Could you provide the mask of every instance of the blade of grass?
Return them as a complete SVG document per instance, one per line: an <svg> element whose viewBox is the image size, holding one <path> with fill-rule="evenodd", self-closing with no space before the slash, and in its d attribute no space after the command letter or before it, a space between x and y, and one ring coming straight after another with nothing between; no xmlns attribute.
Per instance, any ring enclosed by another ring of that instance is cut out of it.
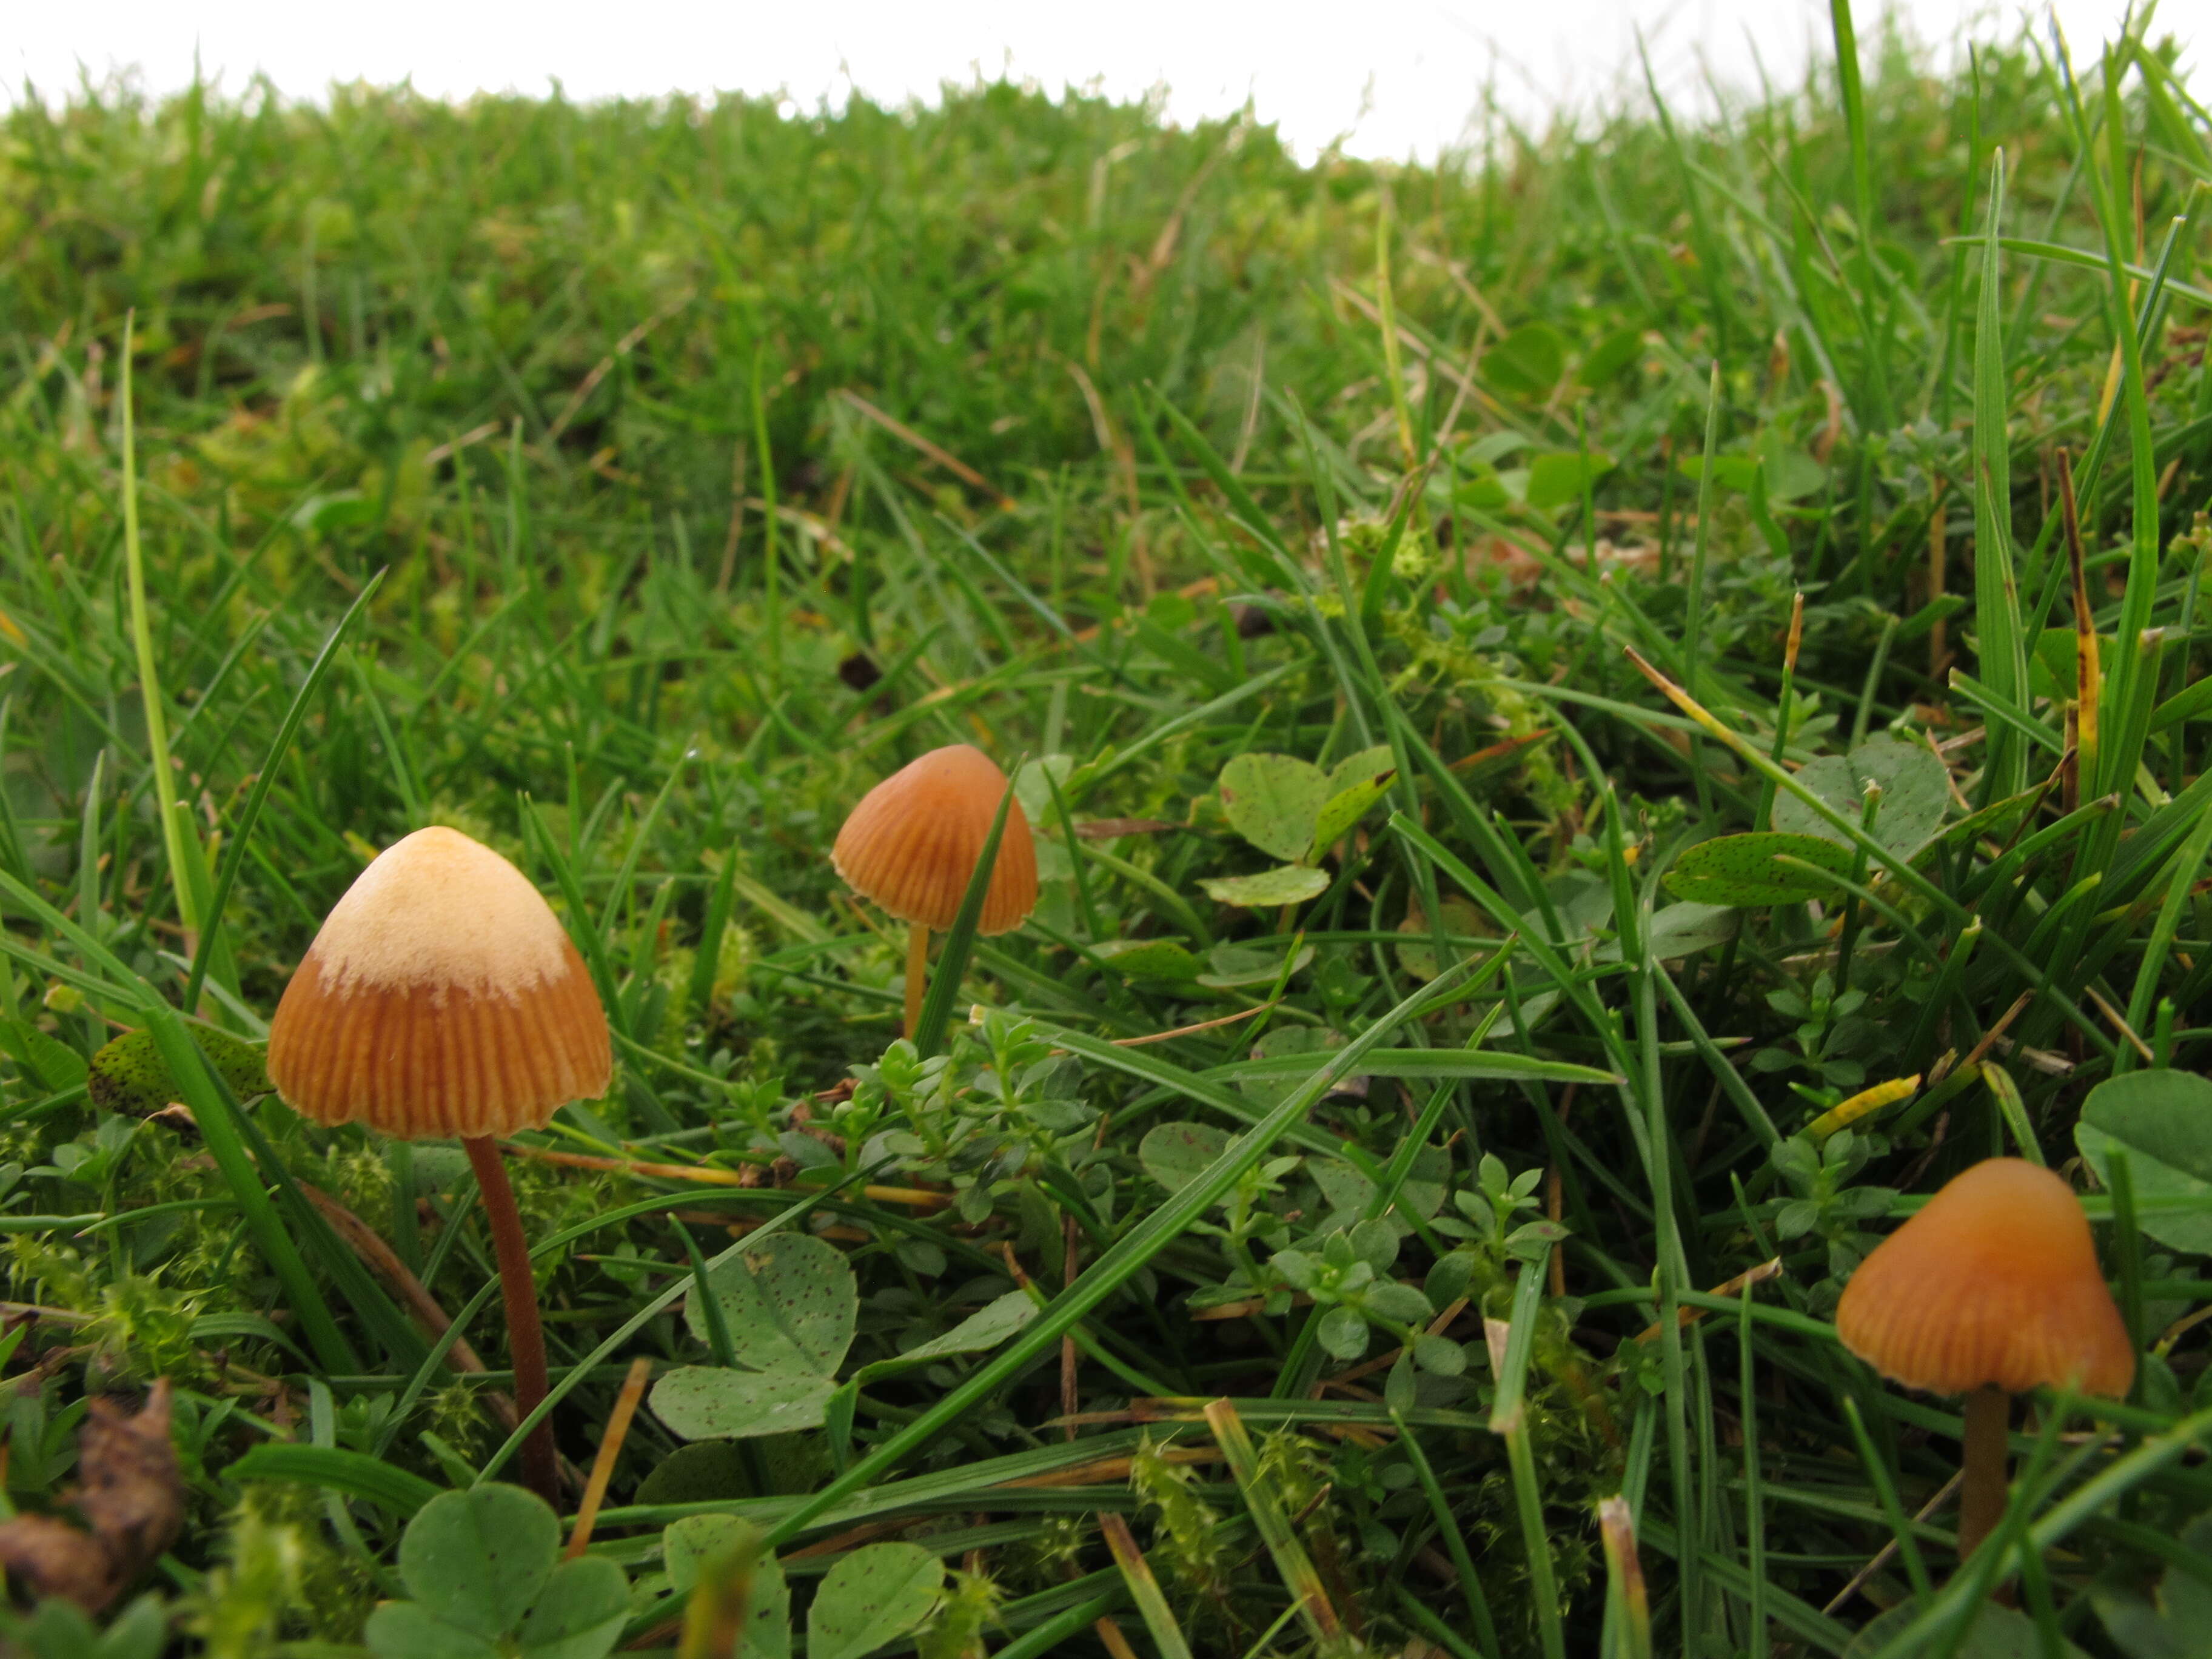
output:
<svg viewBox="0 0 2212 1659"><path fill-rule="evenodd" d="M1285 1512L1273 1483L1262 1472L1249 1434L1232 1401L1220 1397L1205 1406L1204 1419L1227 1461L1249 1514L1321 1656L1345 1655L1355 1650L1290 1516Z"/></svg>
<svg viewBox="0 0 2212 1659"><path fill-rule="evenodd" d="M975 941L985 899L993 879L1000 844L1015 798L1011 775L949 930L915 1031L914 1041L919 1054L926 1060L943 1051L952 1008L957 999ZM1018 773L1018 759L1012 772Z"/></svg>
<svg viewBox="0 0 2212 1659"><path fill-rule="evenodd" d="M1399 1444L1404 1450L1427 1499L1441 1539L1457 1575L1470 1621L1480 1645L1480 1652L1494 1659L1503 1652L1486 1594L1467 1546L1465 1536L1425 1450L1401 1413L1394 1410L1391 1415L1399 1432Z"/></svg>
<svg viewBox="0 0 2212 1659"><path fill-rule="evenodd" d="M183 846L184 838L196 834L180 815L168 742L166 699L158 670L146 597L145 567L137 489L134 404L135 310L126 313L124 324L120 372L122 497L125 566L131 640L136 659L156 805L179 920L188 938L197 939L203 915L202 896L194 890Z"/></svg>
<svg viewBox="0 0 2212 1659"><path fill-rule="evenodd" d="M680 1031L685 1018L696 1011L703 1017L710 1011L714 985L719 970L723 939L732 908L738 860L736 848L726 847L702 921L702 932L683 1006L672 1009L671 1025Z"/></svg>
<svg viewBox="0 0 2212 1659"><path fill-rule="evenodd" d="M1526 1379L1541 1307L1550 1246L1545 1246L1542 1259L1522 1265L1507 1326L1501 1331L1498 1322L1485 1321L1497 1385L1489 1428L1504 1439L1530 1581L1529 1591L1545 1659L1566 1659L1561 1609L1550 1536L1543 1517L1543 1498L1536 1472L1527 1416Z"/></svg>
<svg viewBox="0 0 2212 1659"><path fill-rule="evenodd" d="M330 632L307 672L256 773L244 807L227 842L216 876L211 902L191 963L182 1005L186 1009L197 1008L227 904L264 805L318 690L335 663L338 649L384 581L388 571L381 568L372 576Z"/></svg>
<svg viewBox="0 0 2212 1659"><path fill-rule="evenodd" d="M1974 468L1975 595L1980 679L1997 703L2026 717L2028 710L2027 673L2011 525L2010 445L2007 428L2008 395L2002 320L2000 313L2002 258L1999 241L2005 193L2005 155L2000 148L1992 154L1974 349L1974 410L1972 453ZM1990 728L1982 792L1982 805L2006 799L2027 787L2027 757L2021 742L2008 728Z"/></svg>
<svg viewBox="0 0 2212 1659"><path fill-rule="evenodd" d="M1129 1592L1130 1599L1164 1659L1191 1659L1191 1650L1158 1581L1122 1516L1110 1512L1099 1515L1099 1526Z"/></svg>

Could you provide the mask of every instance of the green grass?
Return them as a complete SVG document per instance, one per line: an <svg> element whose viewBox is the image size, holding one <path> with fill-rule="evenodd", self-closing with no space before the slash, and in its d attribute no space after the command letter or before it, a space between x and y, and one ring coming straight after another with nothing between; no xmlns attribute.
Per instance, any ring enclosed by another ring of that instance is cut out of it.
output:
<svg viewBox="0 0 2212 1659"><path fill-rule="evenodd" d="M780 1550L799 1628L846 1592L823 1569L895 1535L967 1572L902 1640L941 1652L1138 1652L1773 1655L1853 1652L2157 1654L2129 1600L2203 1577L2206 1412L2203 1188L2137 1148L2097 1181L2074 1135L2092 1088L2212 1058L2212 793L2197 646L2212 457L2203 213L2212 127L2165 44L1997 39L1946 78L1836 7L1837 67L1707 120L1626 109L1583 132L1512 131L1439 168L1293 161L1266 129L1164 130L1144 110L984 87L928 110L788 117L765 103L427 102L402 92L75 96L0 117L0 1205L15 1300L43 1309L12 1352L4 1502L64 1505L87 1398L172 1377L188 1496L181 1535L137 1581L179 1652L353 1654L429 1495L511 1471L491 1249L457 1152L316 1129L250 1087L254 1042L320 917L379 847L434 821L511 856L562 910L607 1001L617 1081L527 1142L569 1153L755 1172L750 1187L515 1160L549 1318L559 1444L587 1468L626 1371L743 1360L751 1331L675 1309L738 1245L721 1222L828 1232L858 1288L857 1325L817 1431L689 1451L647 1401L623 1444L592 1547L630 1576L625 1639L677 1650L662 1529L690 1515L744 1516ZM1877 1236L1967 1162L2013 1152L2075 1177L2144 1354L2127 1403L2046 1400L2016 1436L2014 1504L1997 1545L1961 1570L1949 1548L1958 1406L1888 1388L1835 1343L1836 1297ZM904 933L847 896L826 858L842 813L899 763L960 740L1015 763L1048 878L1022 932L953 942L921 1055L897 1046ZM1333 848L1264 831L1218 782L1238 755L1279 755L1386 782ZM86 1067L118 1032L148 1028L201 1130L96 1109ZM333 1196L385 1240L491 1370L459 1374L302 1189ZM1288 863L1318 870L1317 897L1240 908L1200 885ZM1011 1294L1038 1310L975 1350L899 1357ZM1618 1494L1634 1519L1642 1579L1606 1558L1596 1505ZM1978 1613L1999 1568L2019 1574L2019 1613ZM1820 1119L1866 1088L1919 1076L1892 1100Z"/></svg>

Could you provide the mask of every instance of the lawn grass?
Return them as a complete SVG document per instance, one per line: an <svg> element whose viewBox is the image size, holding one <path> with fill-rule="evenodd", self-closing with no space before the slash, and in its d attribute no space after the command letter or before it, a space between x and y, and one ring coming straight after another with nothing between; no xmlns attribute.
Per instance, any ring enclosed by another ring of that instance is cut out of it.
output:
<svg viewBox="0 0 2212 1659"><path fill-rule="evenodd" d="M1843 60L1708 119L1644 106L1422 167L1292 160L1267 130L985 85L926 111L547 100L80 92L0 117L0 1223L12 1255L4 1504L65 1506L88 1401L172 1380L185 1513L103 1653L405 1653L379 1600L425 1596L398 1540L434 1495L515 1475L492 1252L459 1150L311 1127L262 1090L253 1048L320 917L380 847L432 823L487 841L552 898L599 984L618 1061L610 1096L568 1108L511 1159L546 1306L559 1447L587 1470L636 1359L653 1381L615 1458L588 1553L627 1576L627 1605L566 1653L709 1651L713 1607L750 1593L723 1517L777 1552L807 1652L1606 1655L2182 1654L2212 1560L2204 1304L2212 812L2196 652L2212 465L2202 215L2212 126L2166 41L1992 38L1946 75L1836 3ZM2125 1402L2042 1396L2015 1425L2014 1504L1996 1541L1961 1567L1952 1552L1959 1404L1889 1387L1836 1342L1836 1297L1875 1239L1967 1163L2004 1153L2061 1168L2079 1187L2141 1363ZM899 1043L904 931L847 893L827 857L842 814L899 764L960 741L1014 769L1045 880L1026 928L949 939L919 1048ZM748 1412L731 1361L805 1392L820 1428L686 1442L683 1386ZM797 1307L740 1256L853 1304L849 1342L797 1374L770 1328ZM861 1638L837 1621L892 1565L921 1586ZM50 1607L24 1650L85 1651Z"/></svg>

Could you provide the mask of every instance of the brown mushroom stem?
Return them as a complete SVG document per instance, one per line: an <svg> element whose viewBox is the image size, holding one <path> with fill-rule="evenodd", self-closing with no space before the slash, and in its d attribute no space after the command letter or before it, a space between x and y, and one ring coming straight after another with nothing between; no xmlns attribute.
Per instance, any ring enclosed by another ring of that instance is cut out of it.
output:
<svg viewBox="0 0 2212 1659"><path fill-rule="evenodd" d="M462 1138L477 1177L486 1217L493 1238L508 1325L516 1408L525 1419L545 1400L549 1385L546 1356L528 1245L513 1190L496 1144L488 1136ZM550 1419L538 1423L520 1449L522 1482L558 1510L557 1462Z"/></svg>
<svg viewBox="0 0 2212 1659"><path fill-rule="evenodd" d="M1958 1523L1958 1553L1962 1561L1970 1557L1996 1526L2007 1509L2009 1395L1996 1387L1986 1386L1971 1391L1965 1399L1961 1490Z"/></svg>
<svg viewBox="0 0 2212 1659"><path fill-rule="evenodd" d="M917 922L910 925L905 975L904 1035L908 1040L913 1038L918 1028L926 988L930 929L927 925Z"/></svg>

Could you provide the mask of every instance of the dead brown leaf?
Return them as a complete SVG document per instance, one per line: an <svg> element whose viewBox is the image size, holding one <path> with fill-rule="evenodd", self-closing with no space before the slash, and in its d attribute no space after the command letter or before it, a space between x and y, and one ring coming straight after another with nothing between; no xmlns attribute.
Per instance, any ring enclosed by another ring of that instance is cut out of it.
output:
<svg viewBox="0 0 2212 1659"><path fill-rule="evenodd" d="M184 1520L185 1487L171 1437L171 1389L167 1379L160 1379L136 1414L110 1399L93 1399L80 1440L82 1484L63 1498L86 1523L81 1528L52 1516L23 1515L0 1524L0 1562L14 1589L31 1596L64 1595L95 1614L103 1610L176 1538Z"/></svg>

